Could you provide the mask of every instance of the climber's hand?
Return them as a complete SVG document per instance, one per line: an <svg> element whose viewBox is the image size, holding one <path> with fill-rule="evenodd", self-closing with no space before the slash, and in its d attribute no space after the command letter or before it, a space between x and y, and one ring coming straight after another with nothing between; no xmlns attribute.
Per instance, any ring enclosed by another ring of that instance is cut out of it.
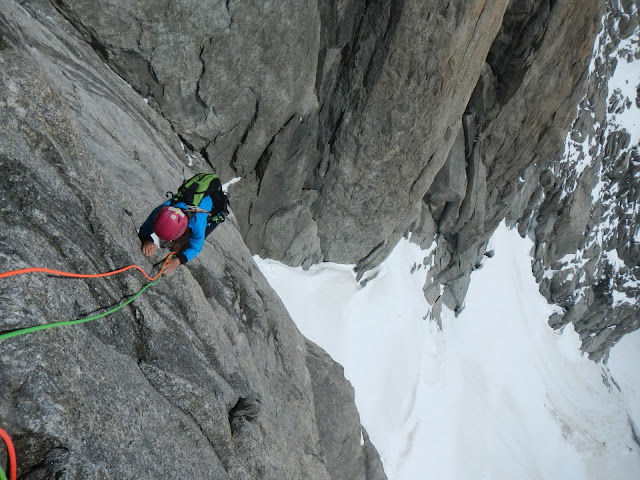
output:
<svg viewBox="0 0 640 480"><path fill-rule="evenodd" d="M144 242L142 245L142 252L145 256L150 257L154 255L158 249L157 245L155 243L151 242Z"/></svg>
<svg viewBox="0 0 640 480"><path fill-rule="evenodd" d="M168 260L164 269L164 275L168 276L173 274L176 269L180 264L180 260L175 257L173 257Z"/></svg>

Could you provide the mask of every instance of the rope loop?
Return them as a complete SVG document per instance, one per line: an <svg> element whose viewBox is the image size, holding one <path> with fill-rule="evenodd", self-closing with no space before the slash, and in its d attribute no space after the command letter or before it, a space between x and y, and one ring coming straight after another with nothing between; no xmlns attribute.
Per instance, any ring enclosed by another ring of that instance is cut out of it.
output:
<svg viewBox="0 0 640 480"><path fill-rule="evenodd" d="M7 449L9 461L9 480L16 480L17 476L17 463L16 458L15 449L12 442L10 437L4 429L0 428L0 436L3 439ZM0 470L0 480L7 480L7 477L1 467Z"/></svg>
<svg viewBox="0 0 640 480"><path fill-rule="evenodd" d="M129 299L114 307L102 313L90 317L68 321L62 321L29 327L7 332L0 334L0 341L28 333L63 326L69 326L87 322L104 317L119 310L135 300L139 296L148 288L153 285L159 283L162 274L166 268L167 262L175 253L175 251L166 257L159 273L154 277L147 275L146 272L136 265L130 265L121 269L109 272L96 274L77 274L42 268L27 268L0 273L0 279L22 274L31 273L47 273L55 275L76 278L94 278L110 276L126 271L132 268L139 270L150 282L145 285Z"/></svg>

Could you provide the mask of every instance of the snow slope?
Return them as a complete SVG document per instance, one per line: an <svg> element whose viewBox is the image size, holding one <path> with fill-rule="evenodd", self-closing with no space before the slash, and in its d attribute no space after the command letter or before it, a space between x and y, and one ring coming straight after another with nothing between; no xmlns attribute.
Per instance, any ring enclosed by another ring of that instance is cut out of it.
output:
<svg viewBox="0 0 640 480"><path fill-rule="evenodd" d="M553 309L539 293L531 271L531 242L502 225L495 233L488 248L495 250L494 258L484 260L484 267L473 273L465 308L457 317L445 310L441 329L429 317L429 307L422 293L428 268L421 266L430 253L403 239L364 288L357 283L350 266L323 263L306 271L255 257L263 273L277 291L303 334L327 350L345 369L345 375L353 384L362 423L381 454L389 480L440 479L640 479L640 446L633 440L630 419L640 426L640 379L634 367L640 360L640 336L632 335L612 351L610 367L595 364L580 354L578 337L569 325L562 333L553 331L546 322Z"/></svg>

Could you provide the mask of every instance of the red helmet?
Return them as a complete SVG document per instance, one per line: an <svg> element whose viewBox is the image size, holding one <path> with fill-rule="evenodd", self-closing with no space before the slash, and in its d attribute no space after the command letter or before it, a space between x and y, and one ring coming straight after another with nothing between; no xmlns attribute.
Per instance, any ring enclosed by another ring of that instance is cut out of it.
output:
<svg viewBox="0 0 640 480"><path fill-rule="evenodd" d="M156 215L154 221L154 231L159 238L166 241L174 241L184 234L187 228L188 223L188 219L182 210L174 207L163 207Z"/></svg>

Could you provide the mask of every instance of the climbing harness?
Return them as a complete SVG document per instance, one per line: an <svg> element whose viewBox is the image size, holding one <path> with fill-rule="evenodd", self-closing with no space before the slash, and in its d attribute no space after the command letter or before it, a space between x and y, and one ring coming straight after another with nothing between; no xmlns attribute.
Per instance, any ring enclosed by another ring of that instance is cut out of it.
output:
<svg viewBox="0 0 640 480"><path fill-rule="evenodd" d="M96 278L109 276L118 274L134 268L141 272L150 282L145 285L129 299L114 307L102 313L90 317L74 320L56 322L24 328L0 334L0 341L21 335L33 332L56 327L74 325L87 322L105 317L119 310L132 302L148 288L160 282L161 276L165 269L168 261L175 253L175 251L166 257L159 273L154 277L149 276L138 265L132 265L116 270L104 273L92 274L79 274L43 268L29 268L21 269L0 273L0 279L22 274L31 273L46 273L54 275L76 278Z"/></svg>
<svg viewBox="0 0 640 480"><path fill-rule="evenodd" d="M16 480L17 476L17 464L15 450L13 444L9 435L4 429L0 428L0 436L4 441L7 450L9 462L9 480ZM7 478L4 471L0 467L0 480L7 480Z"/></svg>

